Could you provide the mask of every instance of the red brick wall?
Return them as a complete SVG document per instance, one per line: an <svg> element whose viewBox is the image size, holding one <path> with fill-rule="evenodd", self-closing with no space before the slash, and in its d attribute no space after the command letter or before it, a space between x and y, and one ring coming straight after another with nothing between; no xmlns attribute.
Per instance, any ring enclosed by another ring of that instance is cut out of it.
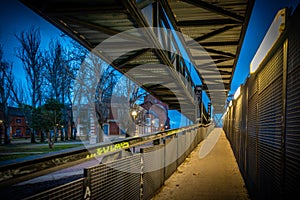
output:
<svg viewBox="0 0 300 200"><path fill-rule="evenodd" d="M28 127L26 125L26 121L24 116L10 116L10 124L11 130L10 135L12 136L17 133L17 130L20 130L20 134L23 136L26 136L26 130Z"/></svg>
<svg viewBox="0 0 300 200"><path fill-rule="evenodd" d="M117 123L115 122L110 122L109 125L109 134L112 135L119 135L119 127Z"/></svg>

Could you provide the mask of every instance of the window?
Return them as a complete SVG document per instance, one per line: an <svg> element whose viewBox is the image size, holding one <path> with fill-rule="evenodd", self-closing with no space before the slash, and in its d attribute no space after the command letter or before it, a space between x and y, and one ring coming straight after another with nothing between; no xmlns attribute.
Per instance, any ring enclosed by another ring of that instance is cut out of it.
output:
<svg viewBox="0 0 300 200"><path fill-rule="evenodd" d="M109 135L109 124L104 124L103 127L103 131L105 135Z"/></svg>
<svg viewBox="0 0 300 200"><path fill-rule="evenodd" d="M17 118L16 121L16 123L21 123L21 119L19 118Z"/></svg>
<svg viewBox="0 0 300 200"><path fill-rule="evenodd" d="M148 117L146 119L146 126L150 126L151 124L151 119L152 118Z"/></svg>

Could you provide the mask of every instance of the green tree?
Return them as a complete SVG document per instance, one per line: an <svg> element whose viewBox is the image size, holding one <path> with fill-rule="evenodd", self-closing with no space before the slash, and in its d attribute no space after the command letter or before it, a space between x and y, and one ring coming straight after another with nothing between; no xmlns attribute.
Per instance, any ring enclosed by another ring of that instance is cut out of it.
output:
<svg viewBox="0 0 300 200"><path fill-rule="evenodd" d="M52 148L52 147L57 140L57 138L56 134L59 128L61 128L61 126L63 122L63 111L64 105L57 100L52 98L48 99L47 99L45 104L42 106L42 110L43 118L42 116L43 121L44 131L45 129L48 135L48 139L49 147ZM51 134L49 134L49 132L52 128L53 132L53 140Z"/></svg>

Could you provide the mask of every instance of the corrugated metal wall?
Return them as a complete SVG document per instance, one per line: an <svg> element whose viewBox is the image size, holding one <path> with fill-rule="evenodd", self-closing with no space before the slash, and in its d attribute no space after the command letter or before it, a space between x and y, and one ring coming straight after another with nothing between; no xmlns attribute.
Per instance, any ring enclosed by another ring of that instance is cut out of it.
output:
<svg viewBox="0 0 300 200"><path fill-rule="evenodd" d="M288 56L287 79L287 91L286 110L285 151L285 166L284 187L286 191L286 194L292 194L299 190L300 186L300 121L300 30L299 26L300 12L296 12L292 20L288 37L289 41L288 46Z"/></svg>
<svg viewBox="0 0 300 200"><path fill-rule="evenodd" d="M282 139L282 92L283 88L282 84L283 80L282 74L283 68L283 56L282 45L281 45L272 56L271 58L258 74L258 135L257 146L258 156L257 163L259 167L258 170L258 188L259 197L264 198L279 197L281 192L280 187L282 172L281 166L282 160L282 151L281 146L282 142L281 137Z"/></svg>
<svg viewBox="0 0 300 200"><path fill-rule="evenodd" d="M246 154L246 175L245 175L247 179L248 190L251 194L255 194L257 183L257 148L258 116L257 112L258 113L257 109L258 105L258 87L256 79L256 77L251 77L248 81L249 85L247 86L248 88L249 99L248 100L248 121L247 125L248 129L246 139L247 139Z"/></svg>
<svg viewBox="0 0 300 200"><path fill-rule="evenodd" d="M285 31L277 41L264 59L256 73L251 75L242 87L240 97L233 101L233 106L229 108L223 119L224 129L231 145L248 189L252 199L286 199L294 195L299 195L298 191L300 184L300 75L300 28L297 19L300 19L300 8L298 8L293 16L289 18L287 27Z"/></svg>

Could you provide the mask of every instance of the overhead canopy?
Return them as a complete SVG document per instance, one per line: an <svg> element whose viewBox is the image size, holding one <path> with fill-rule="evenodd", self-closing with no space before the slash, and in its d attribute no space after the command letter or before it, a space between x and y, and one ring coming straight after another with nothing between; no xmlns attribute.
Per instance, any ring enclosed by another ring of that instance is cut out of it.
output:
<svg viewBox="0 0 300 200"><path fill-rule="evenodd" d="M198 71L203 88L211 99L215 112L222 112L230 85L245 32L252 9L253 1L237 0L170 0L166 1L138 0L108 0L20 0L26 5L56 26L90 50L96 53L114 67L131 78L159 99L169 105L170 109L177 109L193 120L196 114L195 109L197 104L194 97L194 89L195 85L192 80L190 66L183 61L183 56L180 52L182 48L172 34L166 33L162 34L153 29L147 27L171 28L184 34L193 39L192 41L179 36L179 40L183 43L192 64ZM199 45L209 54L209 59L196 51ZM148 28L141 31L128 31L137 28ZM219 99L220 93L225 95Z"/></svg>

